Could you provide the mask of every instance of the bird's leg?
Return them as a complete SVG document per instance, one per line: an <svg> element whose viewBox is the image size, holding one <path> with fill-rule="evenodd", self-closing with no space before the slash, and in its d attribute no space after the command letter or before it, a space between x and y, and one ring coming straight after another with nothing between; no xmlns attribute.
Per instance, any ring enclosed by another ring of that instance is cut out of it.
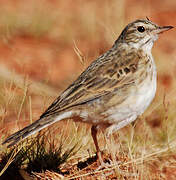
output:
<svg viewBox="0 0 176 180"><path fill-rule="evenodd" d="M97 130L96 126L92 126L91 129L91 134L96 148L96 151L99 152L100 150L98 145L97 136Z"/></svg>
<svg viewBox="0 0 176 180"><path fill-rule="evenodd" d="M101 165L104 164L101 154L100 147L99 149L97 138L97 128L95 127L98 127L93 125L91 128L91 134L96 148L97 154L99 160Z"/></svg>

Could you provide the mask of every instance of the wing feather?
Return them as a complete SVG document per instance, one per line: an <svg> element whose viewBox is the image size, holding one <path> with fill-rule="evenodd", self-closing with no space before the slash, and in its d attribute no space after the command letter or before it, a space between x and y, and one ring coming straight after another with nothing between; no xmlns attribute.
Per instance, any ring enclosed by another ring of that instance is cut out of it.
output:
<svg viewBox="0 0 176 180"><path fill-rule="evenodd" d="M118 89L126 84L134 83L136 75L135 75L141 56L140 52L132 53L128 51L129 55L123 53L124 59L121 54L117 52L115 55L111 53L107 53L101 56L90 65L78 78L78 79L71 84L48 108L42 115L41 118L52 115L52 114L56 114L62 111L70 108L76 106L93 101L98 98L105 96L111 92Z"/></svg>

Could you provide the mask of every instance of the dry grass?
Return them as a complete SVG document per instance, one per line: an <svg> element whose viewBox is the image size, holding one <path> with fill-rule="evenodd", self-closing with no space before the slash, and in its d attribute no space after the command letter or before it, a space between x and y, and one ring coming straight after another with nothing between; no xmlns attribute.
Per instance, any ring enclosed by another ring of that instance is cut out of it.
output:
<svg viewBox="0 0 176 180"><path fill-rule="evenodd" d="M152 20L162 25L176 25L173 20L176 16L175 10L176 6L175 1L164 2L154 1L136 1L138 0L127 1L108 0L102 1L85 1L77 0L73 3L71 0L65 1L52 1L44 0L40 3L33 0L24 2L18 1L14 2L0 2L0 61L1 65L0 70L0 136L1 134L0 144L10 134L36 120L43 111L62 90L67 87L88 64L100 54L104 52L111 46L124 26L130 21L147 16ZM39 147L44 151L36 159L40 160L38 167L40 167L44 164L42 158L47 156L57 158L61 157L70 150L71 155L60 164L55 164L52 168L26 169L29 164L29 158L36 155L36 143L33 149L29 148L30 142L27 141L17 149L8 149L4 146L0 145L1 170L0 175L10 172L19 174L17 179L61 179L65 178L70 179L169 179L176 179L176 158L175 154L176 146L176 119L175 121L176 91L176 65L175 32L174 30L162 35L156 44L153 50L154 57L156 61L158 73L158 88L156 97L148 110L133 124L113 134L110 141L105 139L104 135L100 131L98 139L102 150L104 148L104 158L110 164L107 168L99 169L95 159L95 149L90 134L90 129L89 125L67 121L57 123L49 129L55 140L50 142L56 149L48 151L47 139L42 144L38 137L31 142L38 142ZM9 169L14 162L16 168L13 172ZM29 157L24 160L17 158L19 152L22 152L20 158ZM58 149L60 153L53 155ZM2 161L5 156L7 161Z"/></svg>

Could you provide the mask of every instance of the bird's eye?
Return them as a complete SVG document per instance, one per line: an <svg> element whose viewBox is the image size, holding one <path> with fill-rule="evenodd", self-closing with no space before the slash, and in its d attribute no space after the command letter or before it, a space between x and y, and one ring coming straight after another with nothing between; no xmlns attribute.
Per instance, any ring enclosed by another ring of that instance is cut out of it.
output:
<svg viewBox="0 0 176 180"><path fill-rule="evenodd" d="M143 31L144 33L145 29L143 26L139 26L137 29L138 31L142 33Z"/></svg>

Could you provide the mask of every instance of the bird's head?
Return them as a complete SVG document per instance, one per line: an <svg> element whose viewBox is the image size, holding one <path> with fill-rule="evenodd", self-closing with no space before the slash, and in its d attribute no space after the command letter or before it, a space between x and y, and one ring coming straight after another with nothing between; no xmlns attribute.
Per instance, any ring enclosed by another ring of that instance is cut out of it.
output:
<svg viewBox="0 0 176 180"><path fill-rule="evenodd" d="M159 34L173 28L172 26L159 26L148 19L139 19L127 25L123 31L122 32L117 41L118 42L122 42L127 44L136 48L144 48L151 49L153 45L153 42L158 39L158 34Z"/></svg>

